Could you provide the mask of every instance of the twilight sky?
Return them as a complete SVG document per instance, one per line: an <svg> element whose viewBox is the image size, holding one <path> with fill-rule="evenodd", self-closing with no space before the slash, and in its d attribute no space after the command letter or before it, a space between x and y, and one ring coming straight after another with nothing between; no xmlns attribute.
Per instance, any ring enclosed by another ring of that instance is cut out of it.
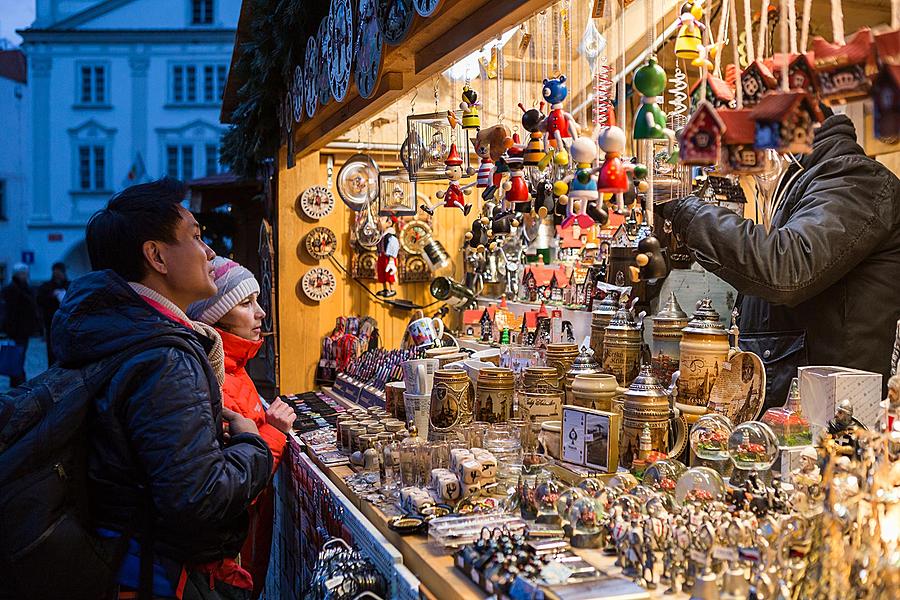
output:
<svg viewBox="0 0 900 600"><path fill-rule="evenodd" d="M26 28L33 22L35 13L35 4L34 0L0 0L0 38L5 38L15 44L20 44L22 40L14 31L18 29Z"/></svg>

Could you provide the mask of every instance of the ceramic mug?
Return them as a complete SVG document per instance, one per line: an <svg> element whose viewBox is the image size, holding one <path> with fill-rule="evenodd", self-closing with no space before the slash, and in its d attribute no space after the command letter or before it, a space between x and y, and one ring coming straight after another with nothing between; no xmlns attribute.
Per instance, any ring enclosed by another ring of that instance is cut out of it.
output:
<svg viewBox="0 0 900 600"><path fill-rule="evenodd" d="M459 352L459 348L452 346L445 347L428 348L425 352L425 358L435 358L439 359L443 355L454 354Z"/></svg>
<svg viewBox="0 0 900 600"><path fill-rule="evenodd" d="M406 386L404 381L396 381L394 382L388 382L385 387L385 408L390 415L395 418L405 422L405 408L403 398L403 394L406 390Z"/></svg>
<svg viewBox="0 0 900 600"><path fill-rule="evenodd" d="M550 420L542 423L539 436L539 440L545 451L548 455L555 459L559 459L561 444L561 428L562 422L558 420Z"/></svg>
<svg viewBox="0 0 900 600"><path fill-rule="evenodd" d="M579 374L574 377L571 391L574 398L574 404L581 407L604 411L613 412L614 399L619 395L624 394L627 390L618 386L615 376L608 374Z"/></svg>
<svg viewBox="0 0 900 600"><path fill-rule="evenodd" d="M430 395L432 389L434 373L439 367L439 360L432 358L420 359L406 361L401 364L406 392L416 395Z"/></svg>
<svg viewBox="0 0 900 600"><path fill-rule="evenodd" d="M479 361L491 363L494 366L500 366L500 350L497 348L488 348L490 349L481 350L473 353L471 358Z"/></svg>
<svg viewBox="0 0 900 600"><path fill-rule="evenodd" d="M444 332L444 322L439 318L434 318L422 317L409 323L407 329L410 335L413 345L417 347L433 345L442 339Z"/></svg>

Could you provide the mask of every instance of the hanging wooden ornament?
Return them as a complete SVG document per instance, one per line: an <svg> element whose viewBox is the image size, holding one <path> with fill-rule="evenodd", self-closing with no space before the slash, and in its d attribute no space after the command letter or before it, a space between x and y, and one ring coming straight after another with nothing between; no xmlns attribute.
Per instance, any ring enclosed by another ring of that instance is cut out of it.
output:
<svg viewBox="0 0 900 600"><path fill-rule="evenodd" d="M762 60L754 60L741 72L740 83L742 88L744 105L746 107L754 106L760 101L765 94L777 88L777 80L769 69Z"/></svg>
<svg viewBox="0 0 900 600"><path fill-rule="evenodd" d="M721 172L745 175L763 172L765 165L765 151L755 148L755 123L751 116L751 109L724 109L716 111L725 128L722 137L722 157L720 161Z"/></svg>
<svg viewBox="0 0 900 600"><path fill-rule="evenodd" d="M682 7L678 22L679 28L675 43L675 57L686 60L695 60L699 55L699 48L702 43L702 35L706 27L703 21L703 11L702 0L693 0L693 2L687 2Z"/></svg>
<svg viewBox="0 0 900 600"><path fill-rule="evenodd" d="M599 192L620 194L630 190L626 168L622 156L626 148L626 135L622 129L614 125L602 127L598 137L599 149L604 152L604 159L598 172L598 180L597 184Z"/></svg>
<svg viewBox="0 0 900 600"><path fill-rule="evenodd" d="M812 150L813 125L824 119L816 101L805 92L775 92L763 98L757 106L752 109L750 115L755 123L755 139L754 148L759 149L773 149L782 153L808 153Z"/></svg>
<svg viewBox="0 0 900 600"><path fill-rule="evenodd" d="M594 225L594 219L587 214L589 205L596 207L599 201L598 183L592 166L597 158L597 146L592 139L585 137L578 137L571 146L571 153L576 167L574 172L563 180L566 186L565 194L560 196L560 200L567 205L568 212L566 217L561 224L561 229L566 229L576 226L580 229L587 229Z"/></svg>
<svg viewBox="0 0 900 600"><path fill-rule="evenodd" d="M843 102L861 99L867 96L871 85L868 74L869 70L873 67L874 43L872 32L869 28L862 28L850 37L845 44L831 43L818 36L812 40L812 47L815 57L815 66L818 78L821 99L827 103Z"/></svg>
<svg viewBox="0 0 900 600"><path fill-rule="evenodd" d="M579 133L579 127L572 115L563 108L563 104L568 94L565 74L554 78L543 80L543 88L542 92L543 98L550 106L550 110L542 125L542 129L546 132L545 143L545 151L549 152L551 148L555 151L553 160L555 164L562 165L568 164L568 147L572 141Z"/></svg>
<svg viewBox="0 0 900 600"><path fill-rule="evenodd" d="M734 93L730 85L724 79L710 75L705 78L699 78L690 89L691 106L695 111L700 102L704 100L712 104L714 108L735 108L735 100Z"/></svg>
<svg viewBox="0 0 900 600"><path fill-rule="evenodd" d="M701 100L681 132L679 138L679 158L682 163L690 165L715 165L719 160L722 152L721 137L724 132L725 127L714 105L705 100Z"/></svg>
<svg viewBox="0 0 900 600"><path fill-rule="evenodd" d="M650 57L647 63L636 71L633 78L633 88L642 95L640 107L635 118L633 136L634 140L651 139L674 139L674 132L666 127L666 115L658 105L659 97L665 92L666 80L666 73L658 64L654 57Z"/></svg>

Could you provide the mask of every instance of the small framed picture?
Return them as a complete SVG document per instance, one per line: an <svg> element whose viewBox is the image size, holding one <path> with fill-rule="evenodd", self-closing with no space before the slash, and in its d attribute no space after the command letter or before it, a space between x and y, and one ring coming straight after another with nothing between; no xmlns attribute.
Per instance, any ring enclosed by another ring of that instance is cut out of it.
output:
<svg viewBox="0 0 900 600"><path fill-rule="evenodd" d="M614 473L618 468L619 434L621 417L617 414L574 406L564 406L562 421L563 425L561 445L561 456L564 461L569 462L607 473Z"/></svg>

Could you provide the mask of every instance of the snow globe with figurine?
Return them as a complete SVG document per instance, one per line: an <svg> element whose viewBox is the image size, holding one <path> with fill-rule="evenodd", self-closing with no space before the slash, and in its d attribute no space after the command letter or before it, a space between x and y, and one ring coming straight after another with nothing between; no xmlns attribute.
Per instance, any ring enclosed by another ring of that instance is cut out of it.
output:
<svg viewBox="0 0 900 600"><path fill-rule="evenodd" d="M725 484L721 475L710 467L698 466L686 470L678 480L675 490L675 503L680 506L686 504L707 504L721 498L725 491Z"/></svg>
<svg viewBox="0 0 900 600"><path fill-rule="evenodd" d="M728 451L735 468L742 471L748 471L765 472L773 465L778 455L778 438L770 426L760 421L748 421L735 427L728 439Z"/></svg>

